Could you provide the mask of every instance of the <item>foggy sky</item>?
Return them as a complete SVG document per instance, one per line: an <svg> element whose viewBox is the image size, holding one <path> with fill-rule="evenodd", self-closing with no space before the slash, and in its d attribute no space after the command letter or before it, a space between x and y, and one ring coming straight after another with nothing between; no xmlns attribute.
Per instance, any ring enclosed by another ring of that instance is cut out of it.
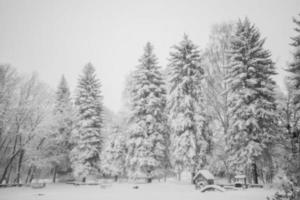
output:
<svg viewBox="0 0 300 200"><path fill-rule="evenodd" d="M280 69L285 67L291 56L290 37L294 35L292 17L300 13L300 0L253 0L249 1L237 0L118 0L101 1L79 0L0 0L0 63L8 63L15 67L19 72L28 74L35 71L39 74L40 79L48 83L51 87L56 88L62 74L64 74L73 92L76 86L78 77L86 63L91 62L95 67L99 78L101 79L105 105L114 111L118 111L122 105L121 97L124 86L126 75L135 68L143 51L143 47L148 40L153 43L155 52L159 59L159 64L165 67L171 46L178 43L185 32L203 50L207 42L212 25L223 22L236 20L247 16L260 30L263 37L267 37L265 48L271 49L279 74L276 78L278 85L282 86L283 73Z"/></svg>

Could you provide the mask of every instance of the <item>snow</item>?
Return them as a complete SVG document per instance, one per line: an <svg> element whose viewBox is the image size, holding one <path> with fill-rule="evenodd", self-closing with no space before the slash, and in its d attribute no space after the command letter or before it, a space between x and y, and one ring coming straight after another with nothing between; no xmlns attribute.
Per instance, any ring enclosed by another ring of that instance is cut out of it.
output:
<svg viewBox="0 0 300 200"><path fill-rule="evenodd" d="M247 177L244 175L236 175L235 178L238 179L243 179Z"/></svg>
<svg viewBox="0 0 300 200"><path fill-rule="evenodd" d="M93 186L76 186L64 184L48 184L45 188L39 189L33 189L29 187L0 188L0 200L62 200L81 200L85 199L92 200L100 199L109 200L124 200L128 199L133 200L168 200L166 199L178 200L221 200L266 200L266 196L270 196L276 192L275 190L267 189L251 189L232 191L219 192L213 191L202 193L189 184L168 181L167 183L161 182L155 182L151 184L116 183L114 183L105 187L97 185ZM132 188L138 184L138 189Z"/></svg>
<svg viewBox="0 0 300 200"><path fill-rule="evenodd" d="M212 190L214 191L225 192L226 190L220 186L216 185L207 185L200 189L200 192L204 192Z"/></svg>
<svg viewBox="0 0 300 200"><path fill-rule="evenodd" d="M214 179L214 178L213 174L210 174L212 173L207 170L199 170L198 172L194 177L194 179L198 177L199 173L200 174L206 179L209 180L210 179Z"/></svg>

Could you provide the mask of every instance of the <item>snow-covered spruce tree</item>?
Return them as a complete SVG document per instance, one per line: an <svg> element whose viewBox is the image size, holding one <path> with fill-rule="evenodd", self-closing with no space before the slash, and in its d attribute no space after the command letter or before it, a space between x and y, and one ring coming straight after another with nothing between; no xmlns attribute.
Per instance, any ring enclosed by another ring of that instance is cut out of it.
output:
<svg viewBox="0 0 300 200"><path fill-rule="evenodd" d="M58 86L56 93L55 105L54 106L52 118L53 118L53 123L51 127L51 132L49 135L49 137L45 143L47 150L46 154L50 162L53 167L53 182L55 182L56 177L56 173L58 169L61 171L67 171L70 167L69 155L71 148L70 138L73 124L73 105L71 101L70 95L70 91L64 76L62 76L61 80Z"/></svg>
<svg viewBox="0 0 300 200"><path fill-rule="evenodd" d="M288 68L290 84L290 88L292 96L292 106L294 109L295 115L298 116L300 115L300 21L294 18L293 20L296 25L295 31L299 34L292 38L292 44L291 44L294 48L293 57L293 61ZM299 187L300 185L300 132L300 128L298 120L297 123L287 123L288 128L288 132L289 138L286 140L289 140L291 145L291 150L289 151L290 155L290 162L289 160L290 165L288 168L288 174Z"/></svg>
<svg viewBox="0 0 300 200"><path fill-rule="evenodd" d="M294 100L294 104L298 106L297 108L299 111L300 107L300 64L300 20L295 19L293 20L297 27L296 26L295 31L299 34L296 36L291 38L293 41L293 43L291 44L294 48L295 49L293 53L293 61L294 62L290 63L288 70L290 72L289 76L292 81L291 84L295 91Z"/></svg>
<svg viewBox="0 0 300 200"><path fill-rule="evenodd" d="M83 70L83 74L80 76L79 81L77 88L77 92L76 96L75 103L77 110L77 117L76 122L75 129L73 133L73 142L74 142L71 154L71 160L74 173L75 177L81 177L84 182L88 175L94 175L99 172L100 164L100 156L102 144L101 127L102 129L102 114L103 106L102 104L101 85L99 80L96 76L95 70L91 63L88 63Z"/></svg>
<svg viewBox="0 0 300 200"><path fill-rule="evenodd" d="M114 126L114 128L110 131L112 131L106 141L104 147L103 152L102 150L101 168L105 174L112 176L114 176L115 181L117 181L119 177L125 174L125 169L126 149L125 136L118 126Z"/></svg>
<svg viewBox="0 0 300 200"><path fill-rule="evenodd" d="M275 73L274 64L271 59L271 53L263 48L265 39L261 39L260 31L246 18L242 21L238 20L236 31L231 42L231 51L230 49L231 62L229 66L229 75L227 80L229 85L229 91L230 111L232 118L232 127L227 136L227 147L230 154L231 167L235 167L236 171L240 170L250 174L253 179L254 183L258 183L258 167L260 163L266 163L273 164L270 151L276 137L277 127L276 105L274 95L274 91L275 83L272 77ZM244 171L246 167L248 170Z"/></svg>
<svg viewBox="0 0 300 200"><path fill-rule="evenodd" d="M167 150L167 141L168 137L167 126L167 119L165 114L166 96L165 84L163 78L160 68L157 63L157 59L153 52L153 46L149 43L147 43L144 49L144 53L139 60L140 63L132 74L131 79L132 84L129 89L130 103L130 115L129 128L128 132L129 136L127 144L128 151L127 158L128 172L130 177L134 178L141 177L146 177L148 182L152 182L152 177L162 176L168 163Z"/></svg>
<svg viewBox="0 0 300 200"><path fill-rule="evenodd" d="M172 146L171 150L172 154L172 162L178 173L179 180L181 172L185 169L189 170L193 176L198 166L200 150L197 139L198 138L197 123L199 115L199 107L201 99L201 81L204 71L201 64L200 54L197 46L189 39L185 34L183 39L179 45L173 47L174 51L170 53L170 62L167 69L168 85L168 110L171 112L169 117L172 133Z"/></svg>

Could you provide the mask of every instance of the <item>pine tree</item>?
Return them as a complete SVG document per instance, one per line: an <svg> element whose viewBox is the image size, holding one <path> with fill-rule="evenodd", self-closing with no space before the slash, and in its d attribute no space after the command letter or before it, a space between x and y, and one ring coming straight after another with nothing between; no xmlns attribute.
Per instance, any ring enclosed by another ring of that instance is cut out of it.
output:
<svg viewBox="0 0 300 200"><path fill-rule="evenodd" d="M293 58L293 62L289 66L287 70L290 72L289 76L290 84L290 88L292 95L292 105L295 110L293 111L297 117L299 116L300 110L300 21L294 18L293 20L297 27L295 29L298 35L291 38L293 42L290 44L294 47ZM294 124L290 123L288 128L289 138L291 146L291 157L290 162L291 164L288 170L289 175L298 186L300 185L300 163L299 165L300 159L300 133L299 128L300 130L298 123ZM293 165L291 162L294 162Z"/></svg>
<svg viewBox="0 0 300 200"><path fill-rule="evenodd" d="M292 81L292 83L291 83L297 93L295 95L294 100L294 104L298 105L298 108L296 109L300 109L300 91L299 93L300 89L300 21L294 18L293 20L294 22L297 26L295 29L296 32L299 33L299 35L296 36L291 38L293 41L293 43L291 44L295 49L294 53L293 54L293 61L290 65L288 69L289 72L291 72L290 74L290 78Z"/></svg>
<svg viewBox="0 0 300 200"><path fill-rule="evenodd" d="M171 56L167 71L169 91L168 107L170 111L170 121L173 134L172 137L172 142L173 162L178 172L179 180L180 178L180 174L183 169L187 169L192 172L192 176L198 166L199 159L198 159L200 150L198 144L197 118L199 117L199 107L201 99L201 80L204 72L201 63L200 53L197 46L185 35L183 39L178 46L174 46L174 51L169 55Z"/></svg>
<svg viewBox="0 0 300 200"><path fill-rule="evenodd" d="M98 78L96 77L95 70L91 63L88 63L83 70L83 74L80 76L79 81L77 88L77 92L76 99L75 103L77 108L77 119L73 138L74 142L74 146L72 150L71 157L72 164L74 171L75 177L82 177L84 182L88 175L93 175L99 171L100 160L100 156L102 144L101 130L102 126L102 111L103 109L101 92L100 88L101 86Z"/></svg>
<svg viewBox="0 0 300 200"><path fill-rule="evenodd" d="M53 177L53 181L55 183L57 167L61 170L67 170L70 166L69 155L71 148L70 138L73 125L73 107L70 96L70 91L64 76L62 76L61 80L57 89L55 103L53 111L53 124L51 128L51 132L48 139L46 143L48 152L47 154L48 160L49 158L54 168Z"/></svg>
<svg viewBox="0 0 300 200"><path fill-rule="evenodd" d="M125 136L121 131L119 127L115 126L111 131L110 136L106 139L108 140L102 153L102 168L105 174L107 174L115 177L115 181L117 181L119 176L124 175L125 173L125 169L126 149Z"/></svg>
<svg viewBox="0 0 300 200"><path fill-rule="evenodd" d="M130 108L131 112L128 144L128 160L129 172L131 177L139 177L143 176L148 178L148 182L151 182L151 177L162 175L168 161L167 154L167 141L168 135L167 131L165 110L166 98L165 84L159 67L157 63L157 59L153 52L153 46L148 42L145 47L143 56L139 60L140 63L137 67L132 76L132 84L129 92L130 94Z"/></svg>
<svg viewBox="0 0 300 200"><path fill-rule="evenodd" d="M247 18L243 21L240 20L237 24L237 29L232 39L230 55L231 59L231 63L229 67L229 75L227 80L229 85L229 91L230 111L233 123L230 131L227 137L227 146L231 156L231 164L239 170L243 170L247 167L251 167L251 172L254 183L258 183L258 176L257 168L259 163L266 162L272 163L270 153L271 147L275 139L277 118L276 113L276 107L274 95L275 82L271 77L276 74L274 64L270 58L271 53L263 48L265 39L261 39L260 33L256 27L250 23Z"/></svg>

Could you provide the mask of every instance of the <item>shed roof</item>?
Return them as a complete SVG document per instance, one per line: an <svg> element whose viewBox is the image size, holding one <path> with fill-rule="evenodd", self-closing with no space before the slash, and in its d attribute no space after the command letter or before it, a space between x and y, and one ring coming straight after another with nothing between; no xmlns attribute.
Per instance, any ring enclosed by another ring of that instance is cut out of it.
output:
<svg viewBox="0 0 300 200"><path fill-rule="evenodd" d="M235 178L238 179L243 179L247 177L244 175L236 175Z"/></svg>
<svg viewBox="0 0 300 200"><path fill-rule="evenodd" d="M199 170L197 174L195 175L193 179L199 178L197 177L200 175L202 175L205 179L209 180L214 179L214 177L212 173L210 171L206 170Z"/></svg>

